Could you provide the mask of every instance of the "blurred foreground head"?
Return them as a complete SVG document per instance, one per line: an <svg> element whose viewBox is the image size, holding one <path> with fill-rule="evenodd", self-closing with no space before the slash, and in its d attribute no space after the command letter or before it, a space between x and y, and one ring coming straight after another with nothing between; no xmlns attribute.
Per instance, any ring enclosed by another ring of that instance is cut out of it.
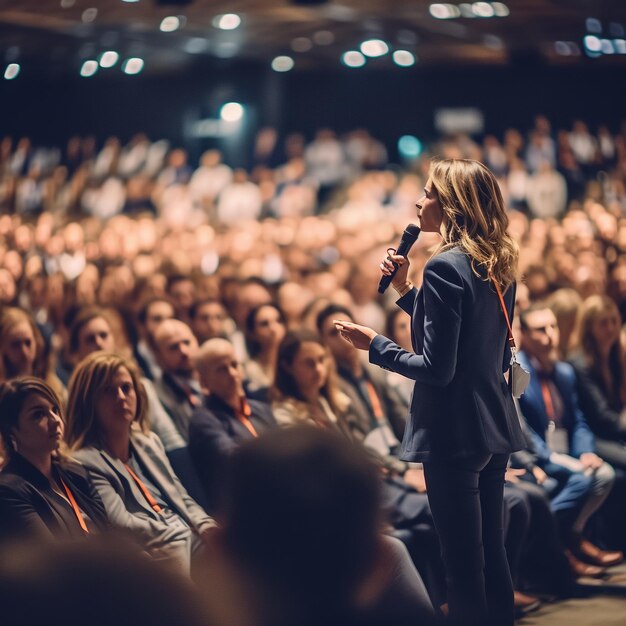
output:
<svg viewBox="0 0 626 626"><path fill-rule="evenodd" d="M225 547L235 564L255 585L272 623L320 623L348 610L360 585L371 570L375 561L380 525L379 488L378 473L363 452L336 434L306 427L275 432L242 446L233 457L228 479L225 485L221 519Z"/></svg>
<svg viewBox="0 0 626 626"><path fill-rule="evenodd" d="M189 581L163 564L155 561L118 537L54 546L32 544L0 546L0 603L3 623L12 626L83 626L87 623L91 626L207 626L199 601Z"/></svg>

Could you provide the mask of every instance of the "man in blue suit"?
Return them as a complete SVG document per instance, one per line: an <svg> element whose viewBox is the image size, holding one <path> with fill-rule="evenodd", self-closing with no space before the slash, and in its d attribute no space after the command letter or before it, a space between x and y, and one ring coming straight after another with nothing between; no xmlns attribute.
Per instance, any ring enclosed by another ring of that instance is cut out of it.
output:
<svg viewBox="0 0 626 626"><path fill-rule="evenodd" d="M520 314L522 352L518 355L520 362L531 374L530 384L520 399L520 408L526 422L536 459L535 463L549 476L561 481L564 474L579 473L591 478L590 489L572 524L570 546L577 555L597 565L608 566L619 562L624 558L621 552L609 552L601 550L583 537L583 531L589 519L600 507L610 492L615 479L615 470L595 453L595 439L586 422L578 403L575 374L571 365L558 359L559 331L554 313L544 303L535 303Z"/></svg>

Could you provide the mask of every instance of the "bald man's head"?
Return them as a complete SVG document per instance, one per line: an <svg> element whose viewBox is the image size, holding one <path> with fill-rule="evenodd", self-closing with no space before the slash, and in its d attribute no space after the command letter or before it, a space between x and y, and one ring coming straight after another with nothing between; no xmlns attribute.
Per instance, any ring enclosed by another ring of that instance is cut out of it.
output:
<svg viewBox="0 0 626 626"><path fill-rule="evenodd" d="M237 358L233 345L227 340L220 338L213 338L202 344L197 353L195 363L199 374L201 385L213 395L220 398L232 406L237 407L240 399L244 396L242 368Z"/></svg>
<svg viewBox="0 0 626 626"><path fill-rule="evenodd" d="M194 360L198 347L198 343L189 326L180 320L174 319L169 319L159 323L154 332L153 343L158 361L163 371L175 375L190 377L194 370Z"/></svg>

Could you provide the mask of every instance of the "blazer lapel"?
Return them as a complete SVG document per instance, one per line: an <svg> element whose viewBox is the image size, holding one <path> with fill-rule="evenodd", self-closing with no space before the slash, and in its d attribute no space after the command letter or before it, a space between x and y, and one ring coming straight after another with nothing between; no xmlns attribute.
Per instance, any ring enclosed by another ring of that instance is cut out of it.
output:
<svg viewBox="0 0 626 626"><path fill-rule="evenodd" d="M146 500L146 499L142 492L127 471L124 463L120 460L113 457L103 450L99 450L100 455L104 460L112 469L122 484L130 489L135 499L150 515L154 516L155 512Z"/></svg>
<svg viewBox="0 0 626 626"><path fill-rule="evenodd" d="M191 522L186 513L186 507L183 500L168 474L164 466L156 460L151 455L149 447L142 445L142 442L133 439L131 443L133 450L141 463L149 474L151 479L160 490L165 499L170 503L176 512L189 522Z"/></svg>

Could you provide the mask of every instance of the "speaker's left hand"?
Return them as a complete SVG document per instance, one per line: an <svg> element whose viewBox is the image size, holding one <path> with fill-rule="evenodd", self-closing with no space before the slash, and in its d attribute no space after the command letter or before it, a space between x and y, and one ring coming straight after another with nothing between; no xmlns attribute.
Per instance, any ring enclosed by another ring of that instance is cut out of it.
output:
<svg viewBox="0 0 626 626"><path fill-rule="evenodd" d="M378 333L368 327L342 320L333 320L333 322L343 338L352 344L356 348L362 350L368 350L373 339Z"/></svg>

